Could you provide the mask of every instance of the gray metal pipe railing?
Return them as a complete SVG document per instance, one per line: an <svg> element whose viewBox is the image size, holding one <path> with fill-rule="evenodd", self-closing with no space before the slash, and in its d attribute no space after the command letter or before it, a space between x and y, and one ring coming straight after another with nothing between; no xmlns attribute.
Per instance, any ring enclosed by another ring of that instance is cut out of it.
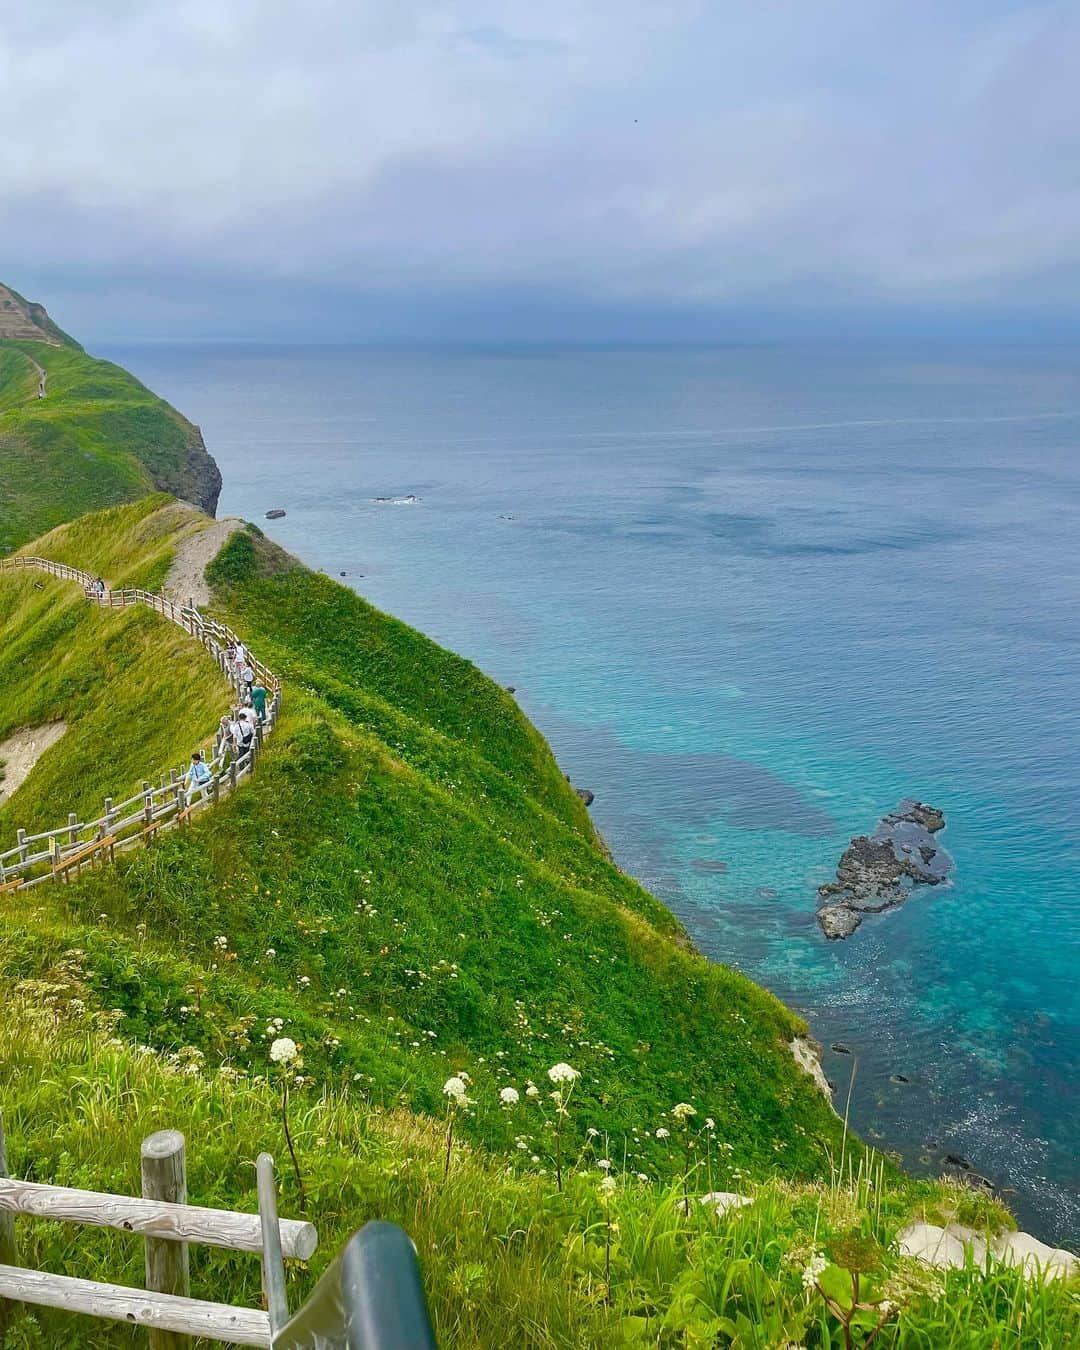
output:
<svg viewBox="0 0 1080 1350"><path fill-rule="evenodd" d="M415 1248L407 1234L398 1225L372 1220L349 1240L301 1309L272 1338L272 1350L436 1350L436 1343L426 1304Z"/></svg>

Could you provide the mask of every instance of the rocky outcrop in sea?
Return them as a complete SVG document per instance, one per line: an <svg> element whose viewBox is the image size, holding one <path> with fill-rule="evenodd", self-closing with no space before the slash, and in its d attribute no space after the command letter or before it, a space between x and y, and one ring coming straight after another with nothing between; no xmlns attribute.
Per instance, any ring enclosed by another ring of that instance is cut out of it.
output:
<svg viewBox="0 0 1080 1350"><path fill-rule="evenodd" d="M904 903L916 885L937 885L945 880L954 863L952 857L936 843L935 835L945 827L945 817L939 809L912 799L903 799L895 810L883 817L872 836L855 836L839 861L836 880L819 887L818 920L827 939L847 938L860 924L865 913L878 913Z"/></svg>

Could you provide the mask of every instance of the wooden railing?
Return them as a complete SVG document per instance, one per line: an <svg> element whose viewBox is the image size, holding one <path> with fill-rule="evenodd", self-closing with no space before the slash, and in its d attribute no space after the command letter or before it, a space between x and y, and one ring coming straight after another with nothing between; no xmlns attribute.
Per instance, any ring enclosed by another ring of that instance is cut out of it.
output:
<svg viewBox="0 0 1080 1350"><path fill-rule="evenodd" d="M265 737L272 732L281 707L281 680L248 651L247 659L261 684L268 690L266 721L257 728L250 747L235 755L216 739L205 747L204 759L210 774L205 784L187 786L184 767L171 769L155 784L145 779L139 791L120 802L106 796L102 815L82 822L76 813L69 813L67 823L32 835L19 828L15 846L0 853L0 893L52 881L67 881L85 867L112 860L116 851L151 841L160 830L184 825L195 812L215 803L254 771ZM136 588L100 589L98 580L89 572L47 559L22 555L0 559L0 570L35 569L82 586L88 600L107 608L124 608L142 603L183 629L205 647L238 694L240 682L226 655L227 644L241 640L229 626L203 616L193 604L180 605L161 594Z"/></svg>
<svg viewBox="0 0 1080 1350"><path fill-rule="evenodd" d="M134 1197L29 1182L7 1177L2 1123L0 1119L0 1219L7 1221L0 1229L0 1322L8 1300L149 1327L151 1350L182 1350L191 1335L233 1344L271 1347L274 1329L271 1312L190 1298L187 1245L195 1242L233 1251L257 1253L262 1257L264 1297L269 1305L272 1292L279 1300L284 1287L282 1258L308 1259L317 1248L317 1231L310 1222L278 1218L272 1159L263 1153L257 1161L259 1214L248 1214L187 1204L184 1136L173 1130L162 1130L144 1140L141 1151L142 1196ZM21 1267L14 1217L18 1215L104 1227L141 1236L145 1247L146 1290Z"/></svg>

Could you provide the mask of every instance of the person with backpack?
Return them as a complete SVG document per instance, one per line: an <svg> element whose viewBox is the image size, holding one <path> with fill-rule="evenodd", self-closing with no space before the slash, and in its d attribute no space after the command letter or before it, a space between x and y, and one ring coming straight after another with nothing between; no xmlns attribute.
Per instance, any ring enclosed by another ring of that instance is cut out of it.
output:
<svg viewBox="0 0 1080 1350"><path fill-rule="evenodd" d="M243 715L243 710L234 713L233 731L237 746L238 752L241 755L248 753L254 740L254 723Z"/></svg>

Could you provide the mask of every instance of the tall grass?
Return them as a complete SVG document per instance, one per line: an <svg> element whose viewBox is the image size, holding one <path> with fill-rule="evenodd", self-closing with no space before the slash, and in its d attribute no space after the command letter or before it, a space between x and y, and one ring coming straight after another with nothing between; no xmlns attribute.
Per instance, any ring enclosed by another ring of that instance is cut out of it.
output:
<svg viewBox="0 0 1080 1350"><path fill-rule="evenodd" d="M896 1304L883 1344L951 1350L997 1346L1049 1350L1076 1344L1077 1284L1041 1284L1005 1268L933 1273L895 1256L894 1235L914 1212L912 1197L890 1186L878 1159L855 1171L853 1188L837 1182L795 1185L774 1179L752 1189L752 1204L720 1214L693 1194L687 1207L681 1177L644 1185L623 1172L609 1195L593 1158L579 1157L558 1193L552 1175L521 1174L467 1146L458 1146L444 1178L442 1128L406 1112L373 1110L346 1091L308 1091L294 1100L292 1127L321 1241L313 1262L289 1269L290 1302L296 1306L345 1237L370 1217L402 1222L416 1241L441 1345L467 1350L515 1345L563 1350L569 1347L840 1346L840 1326L802 1279L812 1254L849 1247L853 1230L877 1244L878 1277ZM15 988L0 1007L0 1086L13 1170L39 1181L136 1193L140 1138L165 1125L181 1129L188 1139L189 1193L195 1203L255 1208L254 1157L264 1147L284 1158L277 1083L267 1073L238 1079L181 1057L165 1058L126 1043L73 1002L61 979L53 1003L36 987ZM19 1219L21 1257L27 1264L132 1284L142 1283L142 1253L137 1237ZM78 1344L96 1349L141 1343L130 1329L43 1311L24 1314L0 1344L7 1350ZM195 1247L191 1273L195 1295L254 1305L259 1297L257 1260ZM297 1198L287 1167L281 1176L283 1214L297 1213Z"/></svg>

